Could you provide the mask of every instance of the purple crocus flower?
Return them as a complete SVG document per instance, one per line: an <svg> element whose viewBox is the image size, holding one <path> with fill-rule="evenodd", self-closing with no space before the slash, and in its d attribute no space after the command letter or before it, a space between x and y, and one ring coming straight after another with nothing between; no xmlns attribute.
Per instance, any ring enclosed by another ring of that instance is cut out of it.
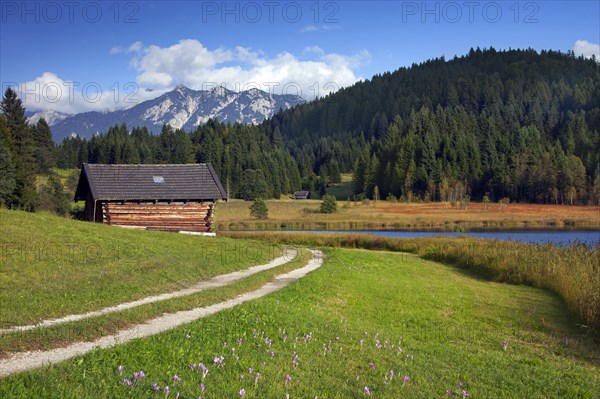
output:
<svg viewBox="0 0 600 399"><path fill-rule="evenodd" d="M370 396L371 394L371 392L369 388L367 387L369 386L365 386L363 390L366 395Z"/></svg>
<svg viewBox="0 0 600 399"><path fill-rule="evenodd" d="M404 384L408 383L410 381L410 377L408 376L404 376L403 383Z"/></svg>
<svg viewBox="0 0 600 399"><path fill-rule="evenodd" d="M204 384L202 383L200 386L201 392L204 392L206 388Z"/></svg>
<svg viewBox="0 0 600 399"><path fill-rule="evenodd" d="M292 379L292 378L288 373L286 376L285 382L285 386L287 386L287 385Z"/></svg>
<svg viewBox="0 0 600 399"><path fill-rule="evenodd" d="M165 396L168 396L169 392L170 391L169 386L165 386L164 392L165 390Z"/></svg>
<svg viewBox="0 0 600 399"><path fill-rule="evenodd" d="M180 382L182 380L176 373L173 378L173 381L176 382Z"/></svg>
<svg viewBox="0 0 600 399"><path fill-rule="evenodd" d="M256 372L255 379L255 384L257 384L260 377L260 373L258 372Z"/></svg>
<svg viewBox="0 0 600 399"><path fill-rule="evenodd" d="M244 398L242 397L244 397L246 393L245 389L241 389L239 392L240 397Z"/></svg>
<svg viewBox="0 0 600 399"><path fill-rule="evenodd" d="M372 362L370 362L370 368L372 371L375 367L374 363Z"/></svg>
<svg viewBox="0 0 600 399"><path fill-rule="evenodd" d="M448 396L453 396L453 393L451 389L449 389L445 392L447 392Z"/></svg>
<svg viewBox="0 0 600 399"><path fill-rule="evenodd" d="M128 386L132 386L133 384L133 382L127 378L125 378L122 383Z"/></svg>
<svg viewBox="0 0 600 399"><path fill-rule="evenodd" d="M118 371L119 375L122 375L123 371L123 366L121 365L118 366Z"/></svg>
<svg viewBox="0 0 600 399"><path fill-rule="evenodd" d="M504 341L503 344L503 348L506 352L508 346L508 342L506 341Z"/></svg>
<svg viewBox="0 0 600 399"><path fill-rule="evenodd" d="M466 390L461 391L463 392L463 398L467 398L469 395Z"/></svg>
<svg viewBox="0 0 600 399"><path fill-rule="evenodd" d="M151 389L156 392L160 391L160 387L157 383L153 383L151 386Z"/></svg>

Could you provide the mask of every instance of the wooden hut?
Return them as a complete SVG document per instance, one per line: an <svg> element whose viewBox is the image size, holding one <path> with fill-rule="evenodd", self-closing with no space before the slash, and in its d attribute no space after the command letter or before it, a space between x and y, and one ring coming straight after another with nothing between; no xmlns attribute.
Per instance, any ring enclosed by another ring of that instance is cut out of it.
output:
<svg viewBox="0 0 600 399"><path fill-rule="evenodd" d="M143 165L127 165L83 164L74 199L76 201L85 200L85 215L87 220L124 227L171 231L198 232L210 232L213 212L217 200L227 200L227 196L220 181L211 164Z"/></svg>
<svg viewBox="0 0 600 399"><path fill-rule="evenodd" d="M310 191L295 191L293 195L294 199L309 199L310 197Z"/></svg>

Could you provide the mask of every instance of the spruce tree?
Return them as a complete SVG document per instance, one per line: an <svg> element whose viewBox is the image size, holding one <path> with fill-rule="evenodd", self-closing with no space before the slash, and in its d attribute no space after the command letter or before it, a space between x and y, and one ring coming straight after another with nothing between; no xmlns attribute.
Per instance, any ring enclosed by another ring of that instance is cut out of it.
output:
<svg viewBox="0 0 600 399"><path fill-rule="evenodd" d="M50 172L52 167L55 166L55 147L50 129L44 118L41 118L34 127L32 125L32 136L34 144L34 157L38 173L46 174Z"/></svg>
<svg viewBox="0 0 600 399"><path fill-rule="evenodd" d="M8 195L8 204L11 208L15 208L30 211L35 211L37 204L37 194L35 186L36 171L34 157L34 144L31 130L27 122L21 100L17 98L16 92L9 87L6 91L0 106L8 128L11 134L14 145L14 153L12 154L15 168L15 188L12 194Z"/></svg>

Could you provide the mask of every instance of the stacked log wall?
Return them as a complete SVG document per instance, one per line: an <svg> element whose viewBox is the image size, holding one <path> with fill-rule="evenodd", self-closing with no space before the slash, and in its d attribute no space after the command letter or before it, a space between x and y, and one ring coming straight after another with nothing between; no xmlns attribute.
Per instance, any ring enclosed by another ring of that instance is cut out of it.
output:
<svg viewBox="0 0 600 399"><path fill-rule="evenodd" d="M133 202L104 202L102 206L103 210L103 222L110 225L135 228L141 228L151 230L178 231L210 232L214 203L210 202Z"/></svg>

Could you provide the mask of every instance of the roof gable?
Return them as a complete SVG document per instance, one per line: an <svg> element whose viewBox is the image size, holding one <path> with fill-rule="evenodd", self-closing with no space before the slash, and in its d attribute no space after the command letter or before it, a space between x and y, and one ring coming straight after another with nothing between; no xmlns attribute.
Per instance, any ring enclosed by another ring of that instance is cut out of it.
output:
<svg viewBox="0 0 600 399"><path fill-rule="evenodd" d="M228 199L225 191L211 164L139 165L84 164L82 170L75 197L75 201L85 199L87 189L95 200L131 201L142 200L203 200Z"/></svg>

